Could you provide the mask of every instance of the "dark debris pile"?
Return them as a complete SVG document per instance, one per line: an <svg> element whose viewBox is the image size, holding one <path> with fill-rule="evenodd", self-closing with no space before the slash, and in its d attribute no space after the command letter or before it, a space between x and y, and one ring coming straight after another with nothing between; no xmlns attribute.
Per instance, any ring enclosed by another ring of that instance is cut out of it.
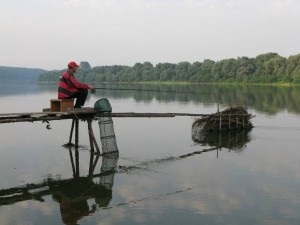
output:
<svg viewBox="0 0 300 225"><path fill-rule="evenodd" d="M248 113L245 107L241 106L233 106L235 107L230 107L223 110L207 116L203 116L199 118L195 119L195 120L192 125L192 131L193 133L204 132L215 132L237 130L249 129L253 128L253 126L251 122L251 120L254 116L252 114Z"/></svg>

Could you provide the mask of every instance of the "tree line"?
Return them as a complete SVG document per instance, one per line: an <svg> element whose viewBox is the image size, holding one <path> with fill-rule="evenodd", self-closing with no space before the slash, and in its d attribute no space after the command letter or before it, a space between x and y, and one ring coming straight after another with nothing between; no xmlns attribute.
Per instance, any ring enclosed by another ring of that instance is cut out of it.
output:
<svg viewBox="0 0 300 225"><path fill-rule="evenodd" d="M300 54L290 56L287 58L283 57L276 53L266 53L253 58L243 57L233 58L216 61L206 59L202 62L181 62L177 64L171 63L159 63L154 66L151 62L137 63L133 67L120 65L106 66L97 66L92 68L88 62L81 62L76 76L80 81L89 83L108 82L179 82L202 83L290 83L300 84ZM54 82L58 81L61 74L64 70L49 71L44 73L39 76L38 81L43 82Z"/></svg>
<svg viewBox="0 0 300 225"><path fill-rule="evenodd" d="M39 77L39 75L46 72L46 70L40 69L28 68L14 67L0 66L0 83L4 84L5 83L17 83L32 82L36 81Z"/></svg>

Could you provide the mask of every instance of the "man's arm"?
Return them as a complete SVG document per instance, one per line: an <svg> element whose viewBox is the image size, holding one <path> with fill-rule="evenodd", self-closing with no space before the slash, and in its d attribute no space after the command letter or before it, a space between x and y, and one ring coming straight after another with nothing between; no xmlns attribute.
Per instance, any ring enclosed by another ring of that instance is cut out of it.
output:
<svg viewBox="0 0 300 225"><path fill-rule="evenodd" d="M69 78L69 80L75 88L80 89L90 89L90 86L84 83L82 83L78 82L76 78L72 75L70 75Z"/></svg>

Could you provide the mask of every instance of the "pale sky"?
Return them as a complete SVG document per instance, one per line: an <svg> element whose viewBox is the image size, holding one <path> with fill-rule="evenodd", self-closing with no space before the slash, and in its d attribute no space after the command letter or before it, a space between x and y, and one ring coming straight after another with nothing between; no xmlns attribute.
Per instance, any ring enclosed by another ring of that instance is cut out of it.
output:
<svg viewBox="0 0 300 225"><path fill-rule="evenodd" d="M284 57L300 54L300 0L294 0L0 0L0 66L11 66L48 69L64 69L69 61L88 61L92 67L107 65L125 65L132 66L137 62L150 62L154 65L165 62L176 63L184 61L193 62L207 59L218 60L245 56L254 57L262 53L275 52Z"/></svg>

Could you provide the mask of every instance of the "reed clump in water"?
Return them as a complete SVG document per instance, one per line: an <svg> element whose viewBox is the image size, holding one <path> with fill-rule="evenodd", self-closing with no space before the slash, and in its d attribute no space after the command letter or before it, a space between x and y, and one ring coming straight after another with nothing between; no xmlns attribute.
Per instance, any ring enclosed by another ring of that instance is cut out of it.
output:
<svg viewBox="0 0 300 225"><path fill-rule="evenodd" d="M235 107L230 107L207 116L202 116L199 118L195 119L195 120L192 125L192 131L193 133L204 132L215 132L235 130L251 129L253 126L251 120L254 116L252 114L248 113L246 108L242 106L233 106Z"/></svg>

